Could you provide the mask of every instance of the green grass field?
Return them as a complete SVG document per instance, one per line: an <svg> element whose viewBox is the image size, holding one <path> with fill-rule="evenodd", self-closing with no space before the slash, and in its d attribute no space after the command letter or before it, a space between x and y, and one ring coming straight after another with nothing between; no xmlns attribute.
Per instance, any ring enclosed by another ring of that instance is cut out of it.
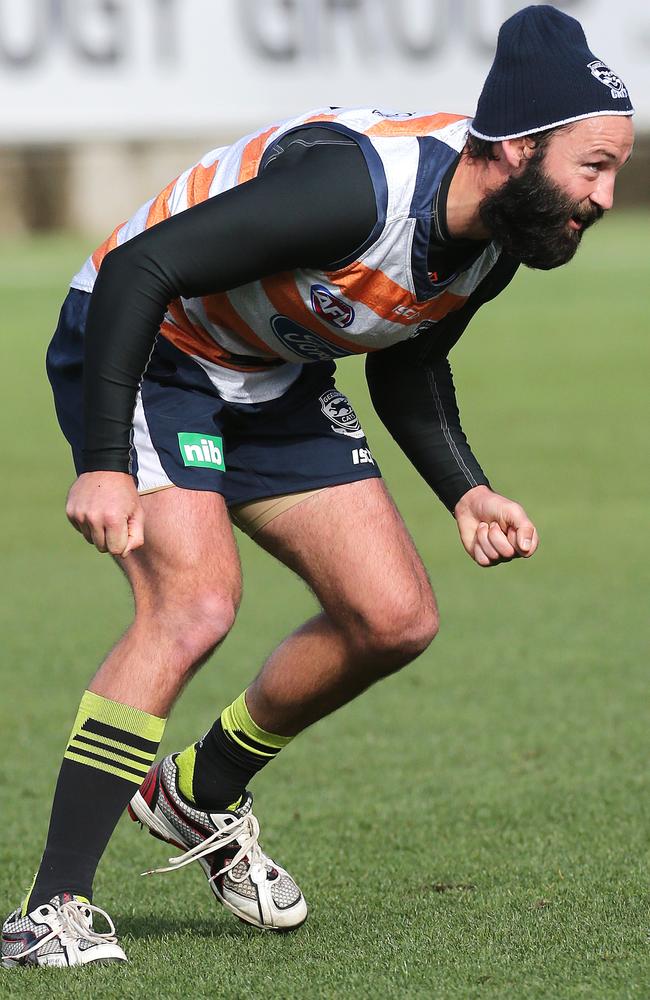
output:
<svg viewBox="0 0 650 1000"><path fill-rule="evenodd" d="M254 783L265 847L298 876L312 909L309 922L293 936L259 935L214 907L200 872L188 871L143 880L138 873L166 859L166 848L124 819L99 870L95 899L114 916L130 965L74 972L0 972L0 997L303 999L340 997L547 1000L650 997L648 666L650 662L647 421L648 317L647 220L622 216L589 234L575 264L555 274L521 273L501 299L484 309L453 355L464 426L495 487L522 502L538 525L543 544L533 560L481 571L462 551L453 522L396 449L371 413L360 364L343 363L339 380L355 401L390 486L424 556L442 607L442 633L422 659L296 740ZM0 247L3 354L2 630L0 899L6 913L18 902L40 857L56 772L82 689L98 661L130 619L129 594L114 566L69 529L62 508L72 469L54 417L42 359L68 279L90 247L74 239L45 239ZM226 702L237 695L275 643L314 610L306 588L244 538L245 597L238 622L226 644L185 693L167 728L163 750L179 749L207 728Z"/></svg>

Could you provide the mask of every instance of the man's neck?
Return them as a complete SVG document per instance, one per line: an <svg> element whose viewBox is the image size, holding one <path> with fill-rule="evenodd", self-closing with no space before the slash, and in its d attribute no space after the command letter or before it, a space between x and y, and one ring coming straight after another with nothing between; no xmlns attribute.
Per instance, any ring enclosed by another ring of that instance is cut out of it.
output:
<svg viewBox="0 0 650 1000"><path fill-rule="evenodd" d="M488 181L489 167L484 161L471 158L463 153L455 171L448 193L446 209L446 223L450 236L454 239L484 240L489 239L490 234L481 221L479 207L481 201L490 188Z"/></svg>

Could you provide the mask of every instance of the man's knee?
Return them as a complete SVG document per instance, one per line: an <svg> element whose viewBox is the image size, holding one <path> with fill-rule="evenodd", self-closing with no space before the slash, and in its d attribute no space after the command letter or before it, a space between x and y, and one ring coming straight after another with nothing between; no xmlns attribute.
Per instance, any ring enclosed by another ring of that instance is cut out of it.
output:
<svg viewBox="0 0 650 1000"><path fill-rule="evenodd" d="M410 594L404 592L397 594L364 618L357 630L357 641L362 643L381 673L390 673L403 667L424 652L436 636L439 628L439 615L433 592Z"/></svg>
<svg viewBox="0 0 650 1000"><path fill-rule="evenodd" d="M187 658L190 662L209 654L224 640L234 623L237 611L237 601L230 595L206 590L189 601L182 611L183 622L179 637L183 647L187 652Z"/></svg>
<svg viewBox="0 0 650 1000"><path fill-rule="evenodd" d="M146 623L147 627L153 627L160 640L167 645L171 659L170 668L174 668L181 674L189 672L207 658L224 639L234 624L239 602L239 595L227 594L211 588L204 588L161 602L155 610L151 620Z"/></svg>

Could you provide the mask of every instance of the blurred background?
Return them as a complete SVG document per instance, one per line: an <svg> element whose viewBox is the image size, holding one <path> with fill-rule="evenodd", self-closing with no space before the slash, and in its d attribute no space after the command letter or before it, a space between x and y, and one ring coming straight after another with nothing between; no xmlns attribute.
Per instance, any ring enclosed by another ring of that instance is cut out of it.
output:
<svg viewBox="0 0 650 1000"><path fill-rule="evenodd" d="M0 77L3 99L0 105L0 234L65 229L101 236L205 151L263 125L321 105L374 105L397 111L430 110L471 114L492 58L499 23L524 4L509 0L136 0L4 0L0 4ZM638 146L635 158L621 177L619 203L628 205L649 199L650 65L650 5L644 0L570 0L556 5L582 20L592 50L625 80L637 109Z"/></svg>

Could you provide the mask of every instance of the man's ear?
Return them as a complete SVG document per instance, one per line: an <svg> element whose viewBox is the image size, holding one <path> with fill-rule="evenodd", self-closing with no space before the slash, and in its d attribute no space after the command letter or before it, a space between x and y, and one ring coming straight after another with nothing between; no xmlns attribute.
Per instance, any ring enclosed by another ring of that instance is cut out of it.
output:
<svg viewBox="0 0 650 1000"><path fill-rule="evenodd" d="M536 145L534 137L528 136L518 138L502 140L500 143L503 157L510 168L515 172L525 167L527 161L532 155Z"/></svg>

